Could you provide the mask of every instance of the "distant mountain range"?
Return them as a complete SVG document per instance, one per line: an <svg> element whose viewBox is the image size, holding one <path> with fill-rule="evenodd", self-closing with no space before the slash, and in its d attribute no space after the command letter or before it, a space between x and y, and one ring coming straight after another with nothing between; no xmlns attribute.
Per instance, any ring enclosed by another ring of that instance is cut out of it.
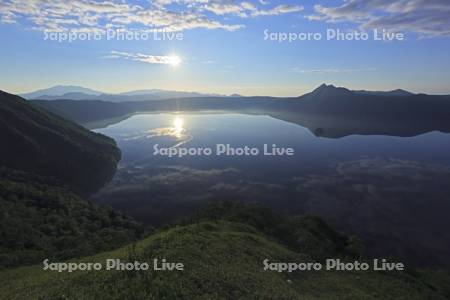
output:
<svg viewBox="0 0 450 300"><path fill-rule="evenodd" d="M351 92L355 94L361 95L378 96L390 96L394 97L411 96L415 94L402 89L397 89L389 91L378 91L356 90L351 90L341 87L336 87L333 85L329 85L323 84L317 88L312 92L315 94L324 93L324 92L328 93Z"/></svg>
<svg viewBox="0 0 450 300"><path fill-rule="evenodd" d="M57 86L46 89L44 89L33 92L19 95L22 97L29 100L91 100L115 102L146 101L174 98L208 97L219 97L225 95L213 94L206 94L194 92L177 91L173 91L158 89L154 89L138 90L115 94L109 94L78 86ZM238 96L236 93L232 96Z"/></svg>
<svg viewBox="0 0 450 300"><path fill-rule="evenodd" d="M92 100L114 102L150 101L157 100L180 98L221 97L226 97L228 96L217 94L209 94L194 92L174 91L159 89L150 89L138 90L114 94L105 93L87 88L76 86L64 86L61 85L20 95L22 97L29 100ZM351 91L359 95L384 96L395 96L399 97L406 96L411 96L415 94L402 89L398 89L390 91L375 91L359 90ZM229 96L234 98L243 96L236 93ZM333 87L332 85L328 86L324 84L320 87Z"/></svg>
<svg viewBox="0 0 450 300"><path fill-rule="evenodd" d="M69 85L63 86L65 85L59 85L44 89L43 89L28 93L18 95L26 99L35 99L44 96L52 97L66 95L66 94L73 95L81 94L90 96L95 95L93 96L102 94L102 92L96 91L91 89L78 86ZM74 100L79 100L77 99L71 99Z"/></svg>
<svg viewBox="0 0 450 300"><path fill-rule="evenodd" d="M450 97L419 94L414 94L401 90L385 92L352 91L345 88L323 84L311 92L299 97L282 98L268 97L197 97L142 101L127 101L119 103L112 101L72 100L56 100L52 101L36 100L32 103L70 120L92 127L93 122L99 125L99 121L110 119L115 122L137 112L174 111L195 111L214 110L267 115L309 128L315 135L334 138L355 134L380 134L400 136L412 136L436 130L450 133Z"/></svg>
<svg viewBox="0 0 450 300"><path fill-rule="evenodd" d="M396 90L388 91L374 91L358 90L352 91L354 92L363 95L369 95L388 96L411 96L415 94L402 89L394 89Z"/></svg>

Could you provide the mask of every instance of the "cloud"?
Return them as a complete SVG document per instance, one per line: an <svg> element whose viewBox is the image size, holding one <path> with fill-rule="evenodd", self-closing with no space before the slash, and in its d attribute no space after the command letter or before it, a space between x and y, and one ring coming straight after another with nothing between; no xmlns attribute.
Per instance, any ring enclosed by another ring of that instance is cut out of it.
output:
<svg viewBox="0 0 450 300"><path fill-rule="evenodd" d="M253 16L262 16L279 15L283 14L299 12L304 10L304 7L295 5L296 6L288 5L279 5L271 9L255 11L252 15Z"/></svg>
<svg viewBox="0 0 450 300"><path fill-rule="evenodd" d="M151 64L168 64L170 65L174 63L174 59L175 60L179 58L172 56L166 56L150 55L138 53L132 53L115 51L111 51L109 55L104 58L115 59L124 59L141 62Z"/></svg>
<svg viewBox="0 0 450 300"><path fill-rule="evenodd" d="M266 3L262 4L258 1L252 1L198 0L168 0L140 1L138 5L131 4L126 1L114 0L75 0L71 1L59 0L50 1L44 0L3 0L0 9L0 23L16 23L25 25L37 30L64 31L68 30L79 31L98 31L113 28L149 30L181 31L199 28L210 29L220 29L228 31L235 31L245 27L234 19L232 24L226 16L231 15L241 18L284 14L298 12L304 9L300 6L280 5L270 8ZM260 8L264 4L264 9Z"/></svg>
<svg viewBox="0 0 450 300"><path fill-rule="evenodd" d="M256 5L252 3L246 1L239 3L221 3L215 2L206 4L201 7L206 10L214 13L217 15L233 15L238 16L244 18L250 17L265 16L269 16L285 14L299 12L304 10L304 6L292 5L279 5L269 9L258 9Z"/></svg>
<svg viewBox="0 0 450 300"><path fill-rule="evenodd" d="M296 67L292 69L295 73L306 74L323 74L342 73L346 73L365 72L369 72L374 71L377 69L375 68L370 68L350 69L352 68L346 69L333 68L321 69L301 69Z"/></svg>
<svg viewBox="0 0 450 300"><path fill-rule="evenodd" d="M419 35L431 37L436 36L450 36L450 4L448 0L348 0L338 7L318 5L314 5L315 14L307 17L311 20L319 20L329 22L349 22L358 23L364 29L382 28L396 32L403 31L418 33Z"/></svg>
<svg viewBox="0 0 450 300"><path fill-rule="evenodd" d="M247 15L246 13L247 9L243 6L238 4L218 3L210 3L212 4L207 4L203 6L203 9L213 13L217 15L222 15L231 14L236 15L242 17L246 17Z"/></svg>

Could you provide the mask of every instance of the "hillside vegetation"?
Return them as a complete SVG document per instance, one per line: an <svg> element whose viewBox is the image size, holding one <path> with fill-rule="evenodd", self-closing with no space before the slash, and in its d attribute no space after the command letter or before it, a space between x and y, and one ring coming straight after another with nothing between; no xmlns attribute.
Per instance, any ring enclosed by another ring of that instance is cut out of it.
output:
<svg viewBox="0 0 450 300"><path fill-rule="evenodd" d="M185 271L76 271L71 273L43 271L39 265L0 272L0 295L6 299L434 299L448 299L448 287L444 284L448 279L442 274L428 274L410 271L406 272L381 272L365 271L345 272L315 271L284 273L263 270L263 260L268 259L273 262L302 262L313 261L317 249L326 255L333 253L339 257L350 259L347 255L351 253L337 245L331 248L333 237L340 236L318 219L309 217L292 220L286 223L266 211L257 209L250 215L251 209L228 205L232 214L217 214L221 209L213 209L214 213L201 213L195 218L156 232L142 241L117 250L84 258L78 261L104 263L107 257L129 261L151 262L155 258L184 263ZM297 239L297 248L257 229L272 224L274 220L277 229ZM223 219L239 219L244 216L250 217L249 222L231 222ZM305 244L316 245L312 248L299 248L299 240ZM295 229L286 224L296 223ZM268 223L263 222L267 216Z"/></svg>
<svg viewBox="0 0 450 300"><path fill-rule="evenodd" d="M57 182L51 183L48 178L23 172L0 168L0 269L15 266L31 264L39 262L46 258L57 259L66 259L90 255L102 251L109 250L133 241L142 236L143 232L142 226L130 218L107 207L101 207L83 200L76 195L64 188L58 186Z"/></svg>
<svg viewBox="0 0 450 300"><path fill-rule="evenodd" d="M111 179L115 172L117 163L120 158L120 151L113 140L105 136L93 133L76 124L45 111L34 107L20 97L0 92L0 137L2 144L0 151L0 269L33 264L41 261L45 258L62 259L80 257L116 248L142 237L143 230L142 226L128 217L109 208L99 207L80 198L95 191Z"/></svg>
<svg viewBox="0 0 450 300"><path fill-rule="evenodd" d="M111 179L115 172L117 163L120 159L121 153L113 139L87 130L85 128L44 110L31 105L25 100L17 96L0 91L0 139L5 146L0 148L0 165L13 169L35 173L45 176L51 176L70 186L73 191L80 194L88 194L95 191Z"/></svg>

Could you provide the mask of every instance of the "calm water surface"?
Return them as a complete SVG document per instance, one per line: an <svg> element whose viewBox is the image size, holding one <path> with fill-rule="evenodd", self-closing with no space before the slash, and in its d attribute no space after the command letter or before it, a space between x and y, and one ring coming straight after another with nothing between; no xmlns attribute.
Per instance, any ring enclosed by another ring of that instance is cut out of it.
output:
<svg viewBox="0 0 450 300"><path fill-rule="evenodd" d="M92 198L97 202L109 204L124 211L149 224L159 224L188 214L205 201L229 199L264 203L283 213L295 214L308 213L319 215L341 230L363 236L373 254L399 256L412 263L425 265L436 264L450 265L450 234L444 229L449 227L450 220L447 216L450 211L450 138L447 134L432 132L414 137L372 136L352 135L338 139L317 137L309 129L264 115L197 113L137 114L121 122L96 131L114 138L123 152L123 157L114 181ZM164 148L216 148L216 144L228 144L232 147L255 147L262 151L264 144L294 149L294 156L217 156L214 152L209 156L166 157L154 154L154 145Z"/></svg>

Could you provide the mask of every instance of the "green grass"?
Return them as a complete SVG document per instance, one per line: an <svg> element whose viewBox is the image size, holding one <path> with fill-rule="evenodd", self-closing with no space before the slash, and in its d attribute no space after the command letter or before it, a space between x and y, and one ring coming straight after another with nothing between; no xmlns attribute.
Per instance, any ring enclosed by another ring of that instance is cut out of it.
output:
<svg viewBox="0 0 450 300"><path fill-rule="evenodd" d="M43 271L41 265L19 268L0 272L0 299L6 299L251 299L448 299L431 284L441 281L442 277L424 280L422 276L405 273L345 272L309 272L281 273L263 270L262 262L265 258L279 262L293 262L312 261L310 255L303 253L296 253L250 226L231 222L219 221L179 226L159 231L147 238L133 245L79 260L86 262L104 262L106 258L115 258L150 262L154 258L165 258L169 261L185 263L185 271L97 271L66 273Z"/></svg>
<svg viewBox="0 0 450 300"><path fill-rule="evenodd" d="M0 269L36 264L46 258L63 260L74 258L79 258L114 249L126 245L143 237L145 230L139 223L128 217L107 207L102 207L83 200L75 194L50 182L48 178L33 174L11 170L0 167Z"/></svg>

